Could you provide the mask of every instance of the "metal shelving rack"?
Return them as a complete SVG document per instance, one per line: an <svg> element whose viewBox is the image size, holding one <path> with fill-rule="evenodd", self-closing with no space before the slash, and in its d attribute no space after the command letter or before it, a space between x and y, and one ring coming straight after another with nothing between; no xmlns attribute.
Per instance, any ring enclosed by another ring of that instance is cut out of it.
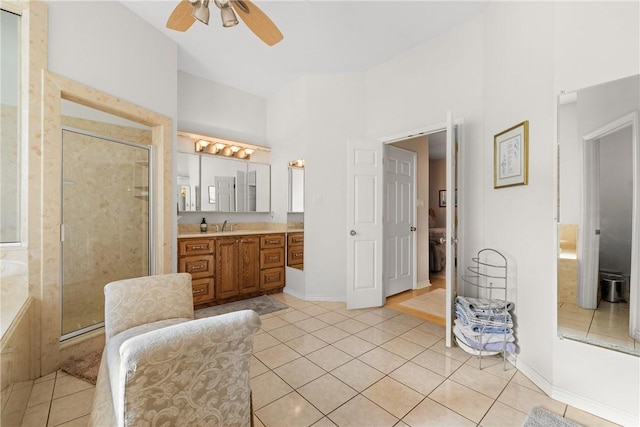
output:
<svg viewBox="0 0 640 427"><path fill-rule="evenodd" d="M472 274L467 275L463 275L462 280L467 284L475 288L476 292L475 298L487 298L491 303L495 302L495 306L488 307L496 309L502 307L506 307L508 303L507 297L508 263L506 257L496 249L486 248L479 251L472 261L474 265L467 267L467 271ZM479 357L480 369L482 369L482 356L493 355L497 354L501 352L503 356L504 368L506 371L507 354L506 347L508 334L505 330L502 351L495 351L477 350L473 349ZM477 324L484 326L492 326L506 328L510 327L508 323L504 322L488 320L476 320ZM456 340L461 348L469 352L465 347L461 346L456 335ZM502 295L502 299L496 297Z"/></svg>

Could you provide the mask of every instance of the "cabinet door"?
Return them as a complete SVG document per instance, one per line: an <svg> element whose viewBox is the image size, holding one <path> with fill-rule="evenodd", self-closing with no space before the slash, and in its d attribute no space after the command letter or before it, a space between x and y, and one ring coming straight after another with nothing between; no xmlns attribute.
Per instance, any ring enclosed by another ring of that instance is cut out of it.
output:
<svg viewBox="0 0 640 427"><path fill-rule="evenodd" d="M238 246L235 237L226 237L215 239L216 258L215 281L215 295L216 299L224 299L233 297L239 294L238 272Z"/></svg>
<svg viewBox="0 0 640 427"><path fill-rule="evenodd" d="M260 241L259 237L251 236L241 236L238 240L239 283L240 293L248 293L258 291L260 283L260 267L259 263L260 255Z"/></svg>

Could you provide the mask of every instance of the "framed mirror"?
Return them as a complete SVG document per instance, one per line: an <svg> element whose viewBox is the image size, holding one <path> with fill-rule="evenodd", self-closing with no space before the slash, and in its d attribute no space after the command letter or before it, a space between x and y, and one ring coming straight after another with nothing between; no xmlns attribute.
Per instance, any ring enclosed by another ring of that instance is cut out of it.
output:
<svg viewBox="0 0 640 427"><path fill-rule="evenodd" d="M640 140L638 123L640 108L640 76L636 75L567 93L558 96L558 334L562 337L640 356Z"/></svg>

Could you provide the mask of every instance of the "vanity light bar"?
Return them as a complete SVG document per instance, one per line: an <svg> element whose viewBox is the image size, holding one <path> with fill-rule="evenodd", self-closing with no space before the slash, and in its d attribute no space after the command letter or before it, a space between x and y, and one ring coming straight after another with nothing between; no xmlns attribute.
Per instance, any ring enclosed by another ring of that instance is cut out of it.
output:
<svg viewBox="0 0 640 427"><path fill-rule="evenodd" d="M226 140L219 138L209 137L186 133L182 132L178 132L178 135L184 137L195 140L195 151L204 153L221 155L228 157L235 157L241 159L248 160L253 153L257 150L266 151L270 151L270 148L228 140Z"/></svg>

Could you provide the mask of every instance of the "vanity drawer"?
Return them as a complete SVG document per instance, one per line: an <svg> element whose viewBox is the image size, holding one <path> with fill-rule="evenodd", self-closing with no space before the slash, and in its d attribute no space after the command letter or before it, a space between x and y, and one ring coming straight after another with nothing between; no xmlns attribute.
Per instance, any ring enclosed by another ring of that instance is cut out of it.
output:
<svg viewBox="0 0 640 427"><path fill-rule="evenodd" d="M300 232L295 232L297 233L289 233L288 236L288 246L301 245L305 244L304 243L304 233Z"/></svg>
<svg viewBox="0 0 640 427"><path fill-rule="evenodd" d="M204 254L214 254L214 239L180 239L179 242L179 256L201 255Z"/></svg>
<svg viewBox="0 0 640 427"><path fill-rule="evenodd" d="M273 249L264 249L260 251L260 268L263 269L268 268L279 267L284 266L284 248L275 248Z"/></svg>
<svg viewBox="0 0 640 427"><path fill-rule="evenodd" d="M285 281L285 276L284 267L279 267L275 268L272 268L261 270L260 275L260 290L266 290L279 287L284 285Z"/></svg>
<svg viewBox="0 0 640 427"><path fill-rule="evenodd" d="M304 250L303 246L288 246L288 265L292 266L298 264L303 264L304 258Z"/></svg>
<svg viewBox="0 0 640 427"><path fill-rule="evenodd" d="M196 304L208 302L214 300L214 283L213 278L204 278L202 279L193 279L192 281L193 303Z"/></svg>
<svg viewBox="0 0 640 427"><path fill-rule="evenodd" d="M261 236L261 249L276 248L284 247L285 243L285 234L270 234L268 235Z"/></svg>
<svg viewBox="0 0 640 427"><path fill-rule="evenodd" d="M181 272L185 272L190 273L193 279L203 278L213 276L214 272L214 259L213 255L205 255L203 256L195 256L183 257L179 259L179 266L178 270Z"/></svg>

